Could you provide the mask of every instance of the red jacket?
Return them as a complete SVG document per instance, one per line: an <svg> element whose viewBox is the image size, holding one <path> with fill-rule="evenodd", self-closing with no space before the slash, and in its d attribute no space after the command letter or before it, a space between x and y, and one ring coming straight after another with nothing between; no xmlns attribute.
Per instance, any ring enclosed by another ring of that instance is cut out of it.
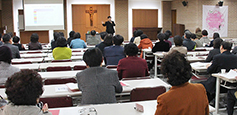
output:
<svg viewBox="0 0 237 115"><path fill-rule="evenodd" d="M141 40L139 45L138 48L141 49L148 49L150 46L151 50L153 48L153 44L151 40L148 38L143 39ZM142 58L143 53L142 51L140 57Z"/></svg>

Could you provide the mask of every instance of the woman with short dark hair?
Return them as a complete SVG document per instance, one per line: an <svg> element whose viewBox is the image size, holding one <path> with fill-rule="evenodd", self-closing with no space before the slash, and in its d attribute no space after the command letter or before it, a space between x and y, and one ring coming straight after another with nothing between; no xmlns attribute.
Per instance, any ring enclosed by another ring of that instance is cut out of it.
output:
<svg viewBox="0 0 237 115"><path fill-rule="evenodd" d="M61 36L58 38L57 39L56 44L56 48L54 48L53 52L53 56L55 60L56 60L71 59L72 53L71 49L67 47L67 43L65 38Z"/></svg>
<svg viewBox="0 0 237 115"><path fill-rule="evenodd" d="M37 33L33 33L31 36L30 42L31 41L28 45L28 49L31 50L37 50L42 49L42 45L40 44L38 40L39 40L39 37Z"/></svg>
<svg viewBox="0 0 237 115"><path fill-rule="evenodd" d="M186 59L184 54L177 52L179 51L175 51L170 54L169 54L162 60L161 67L161 72L164 76L168 78L168 83L172 85L171 89L168 92L164 93L157 98L157 109L155 115L173 115L177 114L184 115L208 115L209 113L209 105L208 100L206 95L206 91L203 85L199 84L192 84L188 82L192 75L191 71L191 67L189 63Z"/></svg>
<svg viewBox="0 0 237 115"><path fill-rule="evenodd" d="M31 70L20 70L22 71L16 73L9 78L8 79L5 85L6 89L6 93L9 101L10 101L10 103L4 107L2 111L0 111L0 113L3 113L3 115L53 115L49 112L48 111L48 107L46 103L44 107L42 110L38 107L36 105L39 101L40 94L41 96L43 92L43 85L41 76L35 71Z"/></svg>
<svg viewBox="0 0 237 115"><path fill-rule="evenodd" d="M118 64L117 68L119 79L125 78L140 77L144 77L149 75L148 73L148 69L146 60L143 59L137 56L138 54L138 47L133 43L128 43L130 44L126 44L124 48L124 53L125 53L127 57L120 60Z"/></svg>
<svg viewBox="0 0 237 115"><path fill-rule="evenodd" d="M74 35L74 39L72 40L70 44L70 48L87 48L87 47L84 41L80 39L81 37L80 33L78 32L77 31Z"/></svg>
<svg viewBox="0 0 237 115"><path fill-rule="evenodd" d="M18 36L14 36L13 39L13 44L11 45L14 45L18 47L19 51L25 50L24 46L23 45L19 43L20 39Z"/></svg>
<svg viewBox="0 0 237 115"><path fill-rule="evenodd" d="M220 38L216 38L213 42L213 48L215 49L210 50L208 55L206 59L206 62L211 62L213 59L215 55L220 54L220 49L221 43L224 41Z"/></svg>
<svg viewBox="0 0 237 115"><path fill-rule="evenodd" d="M174 37L174 40L175 46L170 49L168 53L168 54L173 52L174 50L179 51L179 52L184 54L185 56L187 53L187 48L183 46L183 38L182 40L181 36L178 35Z"/></svg>

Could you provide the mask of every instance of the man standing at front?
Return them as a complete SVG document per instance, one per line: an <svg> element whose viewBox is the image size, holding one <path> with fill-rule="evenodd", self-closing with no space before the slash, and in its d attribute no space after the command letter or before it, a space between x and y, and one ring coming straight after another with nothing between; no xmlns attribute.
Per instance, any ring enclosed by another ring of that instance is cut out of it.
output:
<svg viewBox="0 0 237 115"><path fill-rule="evenodd" d="M114 27L115 25L114 21L111 20L111 16L108 16L107 19L109 20L104 23L102 20L102 25L105 26L106 26L106 32L113 35L115 32Z"/></svg>

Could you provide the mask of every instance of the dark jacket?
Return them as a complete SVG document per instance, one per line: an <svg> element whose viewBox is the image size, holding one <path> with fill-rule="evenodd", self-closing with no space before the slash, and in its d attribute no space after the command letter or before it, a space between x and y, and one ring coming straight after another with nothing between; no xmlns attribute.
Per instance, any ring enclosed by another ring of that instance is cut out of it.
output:
<svg viewBox="0 0 237 115"><path fill-rule="evenodd" d="M108 21L107 21L103 24L101 25L106 26L106 32L111 34L115 33L114 27L112 27L116 25L115 24L113 20L112 23Z"/></svg>
<svg viewBox="0 0 237 115"><path fill-rule="evenodd" d="M129 56L126 58L124 58L119 61L117 69L118 73L118 75L120 79L125 78L140 77L144 77L149 75L148 72L148 68L146 60L143 59L139 57L135 56Z"/></svg>
<svg viewBox="0 0 237 115"><path fill-rule="evenodd" d="M195 45L195 41L194 43L191 39L184 39L183 44L183 46L187 47L187 50L190 51L194 49L196 44Z"/></svg>
<svg viewBox="0 0 237 115"><path fill-rule="evenodd" d="M31 50L38 50L42 49L42 45L38 42L34 43L30 42L28 45L28 49Z"/></svg>
<svg viewBox="0 0 237 115"><path fill-rule="evenodd" d="M214 48L214 49L210 51L207 58L206 57L206 62L211 62L213 59L215 55L220 54L220 49L218 48Z"/></svg>
<svg viewBox="0 0 237 115"><path fill-rule="evenodd" d="M15 44L11 44L17 46L19 50L20 51L25 50L25 48L21 46L23 45L21 44L17 44L19 43Z"/></svg>
<svg viewBox="0 0 237 115"><path fill-rule="evenodd" d="M106 65L118 65L119 60L123 58L125 58L124 49L123 47L116 45L114 46L109 46L104 48L104 56L106 59Z"/></svg>
<svg viewBox="0 0 237 115"><path fill-rule="evenodd" d="M100 67L92 67L86 69L81 72L77 73L76 78L77 76L78 87L82 92L82 97L81 104L95 104L112 103L116 103L116 93L121 93L123 89L119 81L117 71L106 69L108 68Z"/></svg>
<svg viewBox="0 0 237 115"><path fill-rule="evenodd" d="M51 49L54 50L52 49L56 48L56 41L52 40L51 43Z"/></svg>
<svg viewBox="0 0 237 115"><path fill-rule="evenodd" d="M103 42L100 42L102 43L96 45L95 47L98 47L102 52L104 55L104 49L107 45Z"/></svg>
<svg viewBox="0 0 237 115"><path fill-rule="evenodd" d="M164 41L160 41L160 42L155 43L155 45L152 49L152 52L163 51L168 52L170 50L169 43L168 43Z"/></svg>
<svg viewBox="0 0 237 115"><path fill-rule="evenodd" d="M18 47L13 45L9 43L4 43L4 45L10 48L12 54L12 58L20 58L20 55Z"/></svg>

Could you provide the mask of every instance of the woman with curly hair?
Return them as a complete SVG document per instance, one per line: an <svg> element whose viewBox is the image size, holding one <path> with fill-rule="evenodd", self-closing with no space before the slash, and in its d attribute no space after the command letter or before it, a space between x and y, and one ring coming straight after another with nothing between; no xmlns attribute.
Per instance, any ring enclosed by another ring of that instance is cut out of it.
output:
<svg viewBox="0 0 237 115"><path fill-rule="evenodd" d="M177 115L175 114L184 115L209 115L209 105L207 97L205 88L200 84L192 84L188 82L191 77L191 67L189 63L185 58L185 55L175 50L170 54L169 54L162 60L161 67L161 72L164 76L168 78L168 83L172 85L172 87L168 92L164 93L157 98L157 109L155 115Z"/></svg>
<svg viewBox="0 0 237 115"><path fill-rule="evenodd" d="M5 85L6 89L6 93L9 101L11 102L2 109L4 110L0 110L0 114L3 115L53 115L49 112L48 111L48 106L49 105L45 104L42 110L38 107L36 105L39 101L40 94L41 96L43 92L43 85L41 76L35 71L31 70L21 70L21 71L14 74L9 78L8 79Z"/></svg>

